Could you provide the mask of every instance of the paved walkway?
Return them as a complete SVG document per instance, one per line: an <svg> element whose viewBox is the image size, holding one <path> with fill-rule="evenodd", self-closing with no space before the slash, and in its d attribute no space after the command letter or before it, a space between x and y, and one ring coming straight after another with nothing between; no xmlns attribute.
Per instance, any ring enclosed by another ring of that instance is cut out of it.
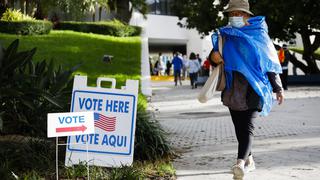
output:
<svg viewBox="0 0 320 180"><path fill-rule="evenodd" d="M170 134L169 138L174 147L181 153L181 156L175 160L174 164L177 170L178 180L216 180L233 179L229 169L235 161L236 156L237 144L234 133L233 125L227 109L221 103L219 94L213 99L204 105L195 100L200 89L192 90L188 84L189 82L185 81L182 86L174 87L172 82L152 82L153 92L151 107L156 113L157 118L163 126L166 131ZM275 106L270 115L266 118L256 118L255 139L253 149L254 158L257 166L257 170L244 176L246 180L289 180L293 179L310 180L315 180L320 179L320 93L320 87L289 87L289 91L285 92L286 100L283 106Z"/></svg>

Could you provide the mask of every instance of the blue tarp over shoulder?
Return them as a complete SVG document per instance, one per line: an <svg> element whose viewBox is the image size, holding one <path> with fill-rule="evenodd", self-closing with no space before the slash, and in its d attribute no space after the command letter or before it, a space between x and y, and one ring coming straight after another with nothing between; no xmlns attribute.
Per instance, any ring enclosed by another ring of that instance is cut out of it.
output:
<svg viewBox="0 0 320 180"><path fill-rule="evenodd" d="M261 115L265 116L268 115L271 110L273 102L272 95L272 88L267 76L267 72L283 73L282 72L277 53L273 44L268 34L268 28L264 17L260 16L253 17L248 20L249 25L241 28L234 28L230 26L226 26L219 29L220 34L225 40L223 48L223 56L225 63L225 68L227 83L227 88L231 88L232 78L232 71L237 71L244 75L254 90L260 97L263 103L263 107ZM212 38L214 47L217 41L217 36L213 35Z"/></svg>

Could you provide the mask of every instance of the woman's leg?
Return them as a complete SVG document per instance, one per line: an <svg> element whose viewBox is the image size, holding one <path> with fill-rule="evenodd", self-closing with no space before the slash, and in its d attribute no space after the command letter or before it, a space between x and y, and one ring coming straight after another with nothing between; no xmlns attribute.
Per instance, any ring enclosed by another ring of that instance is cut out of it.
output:
<svg viewBox="0 0 320 180"><path fill-rule="evenodd" d="M257 112L252 110L242 111L236 111L229 109L235 129L236 135L238 142L238 159L243 160L247 160L248 156L251 155L251 150L253 138L254 124L253 125L254 114Z"/></svg>
<svg viewBox="0 0 320 180"><path fill-rule="evenodd" d="M194 76L194 80L195 88L197 88L197 85L198 73L195 73Z"/></svg>
<svg viewBox="0 0 320 180"><path fill-rule="evenodd" d="M175 86L177 86L177 72L178 71L174 70L174 78Z"/></svg>
<svg viewBox="0 0 320 180"><path fill-rule="evenodd" d="M194 80L193 73L189 73L190 81L191 86L193 87Z"/></svg>
<svg viewBox="0 0 320 180"><path fill-rule="evenodd" d="M180 85L182 85L181 76L181 70L179 70L178 73L178 77Z"/></svg>

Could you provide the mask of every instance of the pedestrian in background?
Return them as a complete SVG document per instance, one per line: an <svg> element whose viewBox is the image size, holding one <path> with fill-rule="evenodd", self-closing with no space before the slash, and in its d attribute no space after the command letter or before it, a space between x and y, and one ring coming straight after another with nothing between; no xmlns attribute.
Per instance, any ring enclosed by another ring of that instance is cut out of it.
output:
<svg viewBox="0 0 320 180"><path fill-rule="evenodd" d="M182 80L185 80L187 78L188 74L188 69L187 68L188 64L188 60L187 55L183 55L182 61L183 61L182 76Z"/></svg>
<svg viewBox="0 0 320 180"><path fill-rule="evenodd" d="M211 68L210 62L208 57L207 57L203 64L202 69L203 67L203 76L209 76L210 72L210 66Z"/></svg>
<svg viewBox="0 0 320 180"><path fill-rule="evenodd" d="M196 54L196 58L197 58L200 65L201 65L202 61L202 59L201 59L199 54Z"/></svg>
<svg viewBox="0 0 320 180"><path fill-rule="evenodd" d="M183 64L182 60L179 56L179 54L177 51L175 54L174 52L174 57L172 61L172 63L174 67L174 78L175 86L177 86L177 83L179 79L180 85L182 85L181 78L181 70L183 66Z"/></svg>
<svg viewBox="0 0 320 180"><path fill-rule="evenodd" d="M153 71L154 73L153 74L157 76L160 76L160 65L159 60L157 60L154 65Z"/></svg>
<svg viewBox="0 0 320 180"><path fill-rule="evenodd" d="M150 75L153 75L154 73L153 67L151 59L151 57L149 57L149 65Z"/></svg>
<svg viewBox="0 0 320 180"><path fill-rule="evenodd" d="M290 60L291 55L288 49L286 44L283 44L283 48L282 46L283 52L283 56L284 56L282 61L280 62L281 64L282 70L282 74L280 74L281 81L283 86L284 90L288 90L287 83L288 85L288 64Z"/></svg>
<svg viewBox="0 0 320 180"><path fill-rule="evenodd" d="M280 78L278 74L282 71L275 48L269 36L265 18L261 16L251 17L254 14L250 11L248 0L230 0L228 8L224 12L228 17L229 25L219 28L219 32L224 41L223 47L225 50L222 55L219 53L217 32L212 38L214 47L210 54L210 60L214 66L223 62L226 76L226 86L222 93L222 101L229 109L234 126L238 143L238 154L236 162L232 167L233 178L239 180L243 178L245 173L255 169L255 166L251 150L253 139L254 119L259 111L261 115L267 116L271 110L273 102L273 97L272 92L276 93L276 98L280 106L284 97Z"/></svg>
<svg viewBox="0 0 320 180"><path fill-rule="evenodd" d="M171 63L169 60L167 60L166 65L166 72L167 76L170 76L170 72L172 64Z"/></svg>
<svg viewBox="0 0 320 180"><path fill-rule="evenodd" d="M193 53L190 53L189 61L188 63L189 73L190 81L192 89L197 88L197 80L199 71L201 67L199 62L195 54L195 53L191 52Z"/></svg>
<svg viewBox="0 0 320 180"><path fill-rule="evenodd" d="M166 66L164 57L161 52L160 54L159 52L158 65L157 63L158 75L161 76L159 75L163 76L165 72L165 64Z"/></svg>

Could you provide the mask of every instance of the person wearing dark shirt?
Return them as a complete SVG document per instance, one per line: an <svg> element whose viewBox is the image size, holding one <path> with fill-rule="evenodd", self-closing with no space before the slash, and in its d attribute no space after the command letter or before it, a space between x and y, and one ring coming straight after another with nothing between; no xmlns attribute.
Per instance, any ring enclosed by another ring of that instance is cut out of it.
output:
<svg viewBox="0 0 320 180"><path fill-rule="evenodd" d="M170 72L172 64L171 64L169 60L166 62L166 72L167 76L170 76Z"/></svg>
<svg viewBox="0 0 320 180"><path fill-rule="evenodd" d="M286 44L284 44L282 48L283 48L284 54L284 58L282 62L280 62L281 64L282 70L282 74L280 74L281 81L283 86L284 90L288 90L287 83L288 85L288 79L287 81L288 75L288 65L291 55L288 49Z"/></svg>
<svg viewBox="0 0 320 180"><path fill-rule="evenodd" d="M202 59L201 59L199 54L196 54L196 58L197 58L200 65L201 65L202 61Z"/></svg>
<svg viewBox="0 0 320 180"><path fill-rule="evenodd" d="M176 52L172 61L172 63L174 67L174 78L175 86L177 86L177 82L179 79L180 85L182 85L181 76L181 70L183 66L183 63L181 59L180 59L178 55L180 54L177 53Z"/></svg>

